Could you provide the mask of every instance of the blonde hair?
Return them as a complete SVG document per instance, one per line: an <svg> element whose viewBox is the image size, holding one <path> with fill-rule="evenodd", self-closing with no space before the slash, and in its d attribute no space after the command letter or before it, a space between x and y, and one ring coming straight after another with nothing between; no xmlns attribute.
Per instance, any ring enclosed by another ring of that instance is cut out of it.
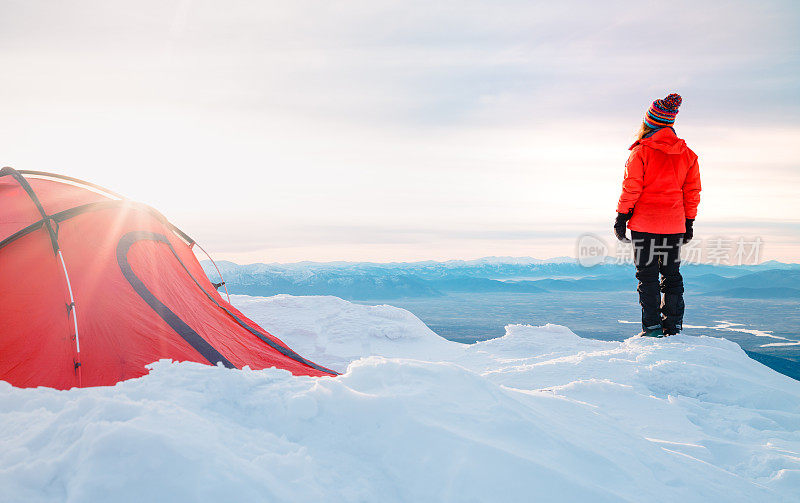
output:
<svg viewBox="0 0 800 503"><path fill-rule="evenodd" d="M644 122L642 122L642 123L635 135L635 139L638 141L651 132L655 130L649 126Z"/></svg>

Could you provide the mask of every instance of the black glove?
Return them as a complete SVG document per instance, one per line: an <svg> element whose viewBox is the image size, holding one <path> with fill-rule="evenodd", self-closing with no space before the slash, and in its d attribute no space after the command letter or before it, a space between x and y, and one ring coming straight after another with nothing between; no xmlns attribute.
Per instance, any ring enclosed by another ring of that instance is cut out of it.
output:
<svg viewBox="0 0 800 503"><path fill-rule="evenodd" d="M685 225L686 229L683 238L683 244L687 244L692 240L694 232L693 231L693 227L694 219L687 218L685 221Z"/></svg>
<svg viewBox="0 0 800 503"><path fill-rule="evenodd" d="M626 237L626 228L628 220L632 217L632 212L629 213L618 213L617 217L614 224L614 232L618 240L622 242L627 243L631 241Z"/></svg>

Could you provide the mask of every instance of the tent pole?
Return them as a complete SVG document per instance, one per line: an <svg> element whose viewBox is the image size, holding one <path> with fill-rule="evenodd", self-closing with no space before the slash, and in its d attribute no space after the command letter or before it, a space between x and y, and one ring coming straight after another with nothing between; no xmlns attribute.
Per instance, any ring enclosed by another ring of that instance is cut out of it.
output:
<svg viewBox="0 0 800 503"><path fill-rule="evenodd" d="M217 265L204 248L196 242L192 243L197 246L206 256L210 260L214 266L223 284L222 286L225 288L225 292L229 303L230 303L230 298L228 290L224 279Z"/></svg>
<svg viewBox="0 0 800 503"><path fill-rule="evenodd" d="M70 309L67 316L72 315L74 327L76 350L77 355L75 364L75 368L78 378L78 387L82 387L81 376L80 346L76 307L69 277L63 256L60 248L57 253L60 260L66 281L70 299Z"/></svg>

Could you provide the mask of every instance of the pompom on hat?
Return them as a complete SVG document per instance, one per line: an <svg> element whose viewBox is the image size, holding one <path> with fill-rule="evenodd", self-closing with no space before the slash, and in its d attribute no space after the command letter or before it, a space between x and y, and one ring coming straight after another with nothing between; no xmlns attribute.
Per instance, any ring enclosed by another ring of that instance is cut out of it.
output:
<svg viewBox="0 0 800 503"><path fill-rule="evenodd" d="M682 102L681 96L673 93L662 99L655 100L649 108L644 119L644 123L649 127L655 129L673 126L679 108Z"/></svg>

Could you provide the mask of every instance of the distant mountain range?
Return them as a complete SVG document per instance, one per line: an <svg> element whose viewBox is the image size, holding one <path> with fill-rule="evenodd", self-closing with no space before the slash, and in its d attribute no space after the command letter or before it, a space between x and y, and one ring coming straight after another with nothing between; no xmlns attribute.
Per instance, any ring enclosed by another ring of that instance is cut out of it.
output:
<svg viewBox="0 0 800 503"><path fill-rule="evenodd" d="M735 298L768 299L800 299L800 289L783 287L750 288L748 287L739 287L726 290L705 293L705 295Z"/></svg>
<svg viewBox="0 0 800 503"><path fill-rule="evenodd" d="M332 295L351 300L390 299L409 297L436 297L458 292L486 293L490 292L523 293L621 291L635 289L636 282L632 265L619 265L611 261L589 268L583 267L574 259L563 257L547 260L507 257L489 257L483 259L464 261L392 263L348 262L302 262L286 264L255 264L241 265L225 261L217 263L231 293L266 296L284 293L295 295ZM735 266L700 264L688 264L681 267L689 293L740 298L800 298L800 264L787 264L774 261L752 266ZM210 261L204 261L203 266L212 281L218 281L217 273Z"/></svg>

